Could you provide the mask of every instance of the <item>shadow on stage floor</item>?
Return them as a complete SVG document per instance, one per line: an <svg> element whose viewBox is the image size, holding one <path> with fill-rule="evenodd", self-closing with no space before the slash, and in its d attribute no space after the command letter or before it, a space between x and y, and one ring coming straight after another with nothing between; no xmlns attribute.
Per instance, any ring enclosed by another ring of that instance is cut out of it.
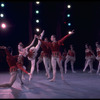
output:
<svg viewBox="0 0 100 100"><path fill-rule="evenodd" d="M56 78L55 82L50 82L49 79L46 78L45 73L46 72L42 71L39 73L34 72L33 74L33 78L29 83L28 78L29 78L28 75L25 75L25 80L23 80L24 84L24 85L21 86L18 76L17 79L11 88L0 88L0 99L29 99L27 98L34 99L44 99L46 98L52 99L54 98L59 99L63 98L62 99L66 98L67 99L99 99L100 97L100 75L98 75L95 73L90 73L92 74L85 72L84 73L81 71L77 71L77 73L73 73L69 71L67 74L64 74L64 80L61 80L60 72L58 71L57 70ZM10 76L9 73L5 72L0 74L0 84L4 83L9 81ZM50 72L52 78L52 71L51 73Z"/></svg>

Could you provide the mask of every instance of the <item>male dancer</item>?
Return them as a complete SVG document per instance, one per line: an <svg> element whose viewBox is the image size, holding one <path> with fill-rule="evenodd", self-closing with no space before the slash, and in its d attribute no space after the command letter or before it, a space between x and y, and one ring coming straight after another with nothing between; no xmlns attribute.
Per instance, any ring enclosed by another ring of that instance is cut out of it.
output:
<svg viewBox="0 0 100 100"><path fill-rule="evenodd" d="M51 64L51 53L50 48L45 45L45 43L49 43L47 38L44 38L44 41L41 41L41 46L43 53L42 57L43 55L43 62L45 67L46 73L47 78L50 78L50 74Z"/></svg>
<svg viewBox="0 0 100 100"><path fill-rule="evenodd" d="M55 35L52 35L51 37L51 41L53 42L46 43L44 42L45 45L49 48L50 48L52 53L51 58L51 63L53 70L53 78L49 81L53 82L51 81L55 81L56 75L56 61L58 64L61 72L61 76L62 80L64 79L63 74L63 70L61 58L60 47L63 43L66 38L70 36L70 35L74 33L74 31L70 31L72 32L69 32L69 34L63 37L61 40L57 41ZM38 40L43 41L41 39Z"/></svg>
<svg viewBox="0 0 100 100"><path fill-rule="evenodd" d="M11 87L15 81L17 76L17 72L18 68L22 70L24 72L29 75L32 75L29 73L24 69L23 68L19 63L21 62L19 62L20 56L17 55L15 56L12 55L12 51L11 48L8 48L4 46L0 46L0 49L4 49L6 53L7 57L6 55L6 60L10 68L10 76L11 74L10 81L7 83L1 84L0 87Z"/></svg>
<svg viewBox="0 0 100 100"><path fill-rule="evenodd" d="M64 65L65 69L65 75L67 71L67 64L70 60L72 72L75 73L76 71L74 69L74 64L76 59L75 52L73 48L73 45L70 45L70 49L68 51Z"/></svg>

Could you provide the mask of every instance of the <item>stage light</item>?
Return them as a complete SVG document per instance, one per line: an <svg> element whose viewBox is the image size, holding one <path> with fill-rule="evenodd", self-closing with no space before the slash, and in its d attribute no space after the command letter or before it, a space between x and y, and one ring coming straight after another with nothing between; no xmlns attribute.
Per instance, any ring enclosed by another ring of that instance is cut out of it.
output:
<svg viewBox="0 0 100 100"><path fill-rule="evenodd" d="M36 23L39 23L39 20L37 18Z"/></svg>
<svg viewBox="0 0 100 100"><path fill-rule="evenodd" d="M67 5L67 8L71 8L71 5Z"/></svg>
<svg viewBox="0 0 100 100"><path fill-rule="evenodd" d="M36 28L36 32L39 32L41 30L38 28Z"/></svg>
<svg viewBox="0 0 100 100"><path fill-rule="evenodd" d="M39 14L39 10L36 10L36 14Z"/></svg>
<svg viewBox="0 0 100 100"><path fill-rule="evenodd" d="M71 30L70 32L69 30L68 34L72 34Z"/></svg>
<svg viewBox="0 0 100 100"><path fill-rule="evenodd" d="M4 7L5 6L3 2L1 5L1 7Z"/></svg>
<svg viewBox="0 0 100 100"><path fill-rule="evenodd" d="M36 4L40 4L40 2L38 1L36 1Z"/></svg>
<svg viewBox="0 0 100 100"><path fill-rule="evenodd" d="M4 17L4 14L0 14L0 17Z"/></svg>
<svg viewBox="0 0 100 100"><path fill-rule="evenodd" d="M71 26L71 23L68 23L68 26Z"/></svg>
<svg viewBox="0 0 100 100"><path fill-rule="evenodd" d="M4 23L2 23L1 26L1 28L5 29L6 28L6 24Z"/></svg>
<svg viewBox="0 0 100 100"><path fill-rule="evenodd" d="M67 14L67 17L70 17L70 14Z"/></svg>

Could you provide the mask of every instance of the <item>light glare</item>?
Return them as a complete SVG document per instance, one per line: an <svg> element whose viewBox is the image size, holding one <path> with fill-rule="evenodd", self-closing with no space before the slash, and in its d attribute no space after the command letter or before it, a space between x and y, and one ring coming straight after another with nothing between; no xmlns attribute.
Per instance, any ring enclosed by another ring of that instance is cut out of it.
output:
<svg viewBox="0 0 100 100"><path fill-rule="evenodd" d="M6 28L6 24L4 23L2 23L1 26L1 28L5 29Z"/></svg>
<svg viewBox="0 0 100 100"><path fill-rule="evenodd" d="M40 4L40 2L38 1L36 1L36 4Z"/></svg>
<svg viewBox="0 0 100 100"><path fill-rule="evenodd" d="M71 8L71 5L67 5L67 8Z"/></svg>

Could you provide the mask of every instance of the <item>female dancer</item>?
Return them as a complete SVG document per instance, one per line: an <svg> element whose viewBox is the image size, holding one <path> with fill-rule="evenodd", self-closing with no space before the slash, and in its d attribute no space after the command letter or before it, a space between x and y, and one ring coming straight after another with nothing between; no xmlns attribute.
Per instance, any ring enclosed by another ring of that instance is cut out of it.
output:
<svg viewBox="0 0 100 100"><path fill-rule="evenodd" d="M86 44L85 47L86 48L85 51L85 58L86 62L85 60L85 66L83 70L84 73L85 71L89 64L90 69L89 73L92 73L94 71L93 67L93 63L95 56L91 48L89 48L91 47Z"/></svg>
<svg viewBox="0 0 100 100"><path fill-rule="evenodd" d="M71 64L71 68L73 73L77 72L74 70L74 64L76 59L75 52L72 45L70 45L70 49L68 51L64 65L65 69L65 75L67 71L67 64L70 60Z"/></svg>
<svg viewBox="0 0 100 100"><path fill-rule="evenodd" d="M99 74L100 70L100 46L98 42L96 42L96 50L97 54L96 58L98 61L99 62L97 72L95 73Z"/></svg>

